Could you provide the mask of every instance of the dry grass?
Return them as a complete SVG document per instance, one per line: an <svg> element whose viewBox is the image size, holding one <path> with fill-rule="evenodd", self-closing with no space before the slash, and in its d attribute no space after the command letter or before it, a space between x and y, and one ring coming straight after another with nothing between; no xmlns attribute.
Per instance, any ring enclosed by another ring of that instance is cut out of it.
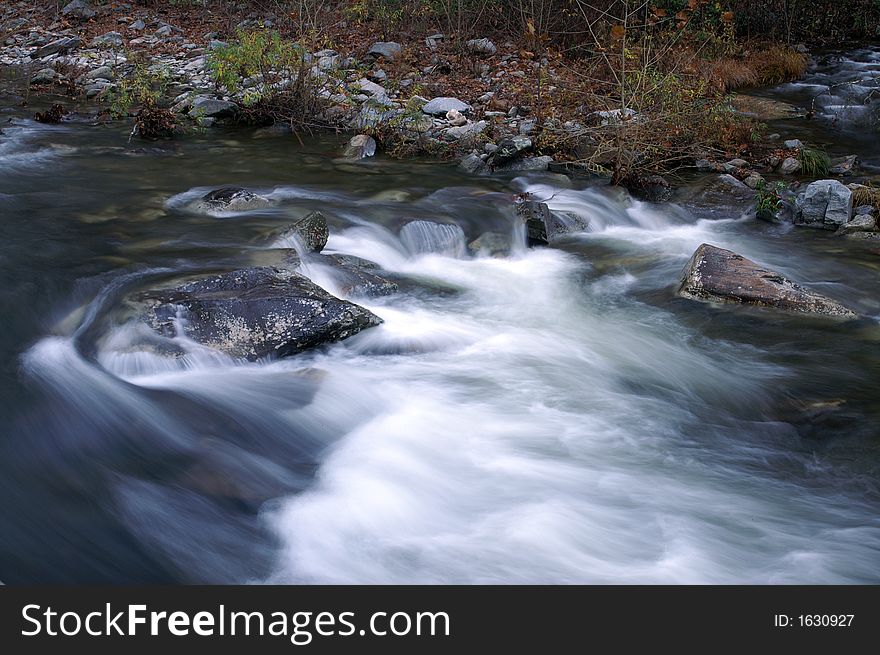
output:
<svg viewBox="0 0 880 655"><path fill-rule="evenodd" d="M880 208L880 188L871 186L858 185L853 191L853 206L856 207L869 205Z"/></svg>
<svg viewBox="0 0 880 655"><path fill-rule="evenodd" d="M782 46L770 46L754 51L743 58L727 57L705 64L704 78L720 91L726 93L749 87L774 85L797 79L803 75L806 69L807 57L793 50Z"/></svg>

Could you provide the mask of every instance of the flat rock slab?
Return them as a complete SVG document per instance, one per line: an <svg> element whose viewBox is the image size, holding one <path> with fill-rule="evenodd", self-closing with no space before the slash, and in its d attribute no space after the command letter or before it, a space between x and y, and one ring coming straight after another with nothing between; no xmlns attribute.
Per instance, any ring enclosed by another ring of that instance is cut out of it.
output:
<svg viewBox="0 0 880 655"><path fill-rule="evenodd" d="M805 112L791 104L766 98L741 94L734 94L730 100L731 106L737 113L764 121L779 120L804 117Z"/></svg>
<svg viewBox="0 0 880 655"><path fill-rule="evenodd" d="M135 299L143 308L143 318L153 329L167 336L174 336L181 327L187 338L235 357L254 360L269 356L285 357L328 343L339 341L381 323L381 319L363 307L333 296L298 273L269 267L259 267L224 273L195 280L174 288L146 292Z"/></svg>
<svg viewBox="0 0 880 655"><path fill-rule="evenodd" d="M707 244L702 244L695 252L683 270L682 279L677 294L681 297L702 301L741 304L815 315L848 318L856 318L857 314L848 308L833 300L800 286L785 277L733 252Z"/></svg>

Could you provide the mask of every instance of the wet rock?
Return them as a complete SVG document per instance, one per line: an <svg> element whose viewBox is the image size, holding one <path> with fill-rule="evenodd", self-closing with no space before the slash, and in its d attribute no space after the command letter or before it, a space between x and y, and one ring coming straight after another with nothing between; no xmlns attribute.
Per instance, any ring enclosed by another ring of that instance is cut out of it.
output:
<svg viewBox="0 0 880 655"><path fill-rule="evenodd" d="M367 54L368 57L379 58L383 58L391 60L397 57L400 53L402 48L400 44L395 42L375 42L370 48Z"/></svg>
<svg viewBox="0 0 880 655"><path fill-rule="evenodd" d="M777 309L785 311L844 318L856 318L855 312L831 299L802 287L776 272L767 269L733 252L704 243L695 252L683 270L682 279L677 294L681 297L702 301L739 304Z"/></svg>
<svg viewBox="0 0 880 655"><path fill-rule="evenodd" d="M442 117L452 110L455 110L463 114L466 114L472 111L472 107L468 104L454 97L439 97L431 100L422 107L422 111L429 115Z"/></svg>
<svg viewBox="0 0 880 655"><path fill-rule="evenodd" d="M804 193L797 197L798 214L795 219L796 224L811 227L830 229L836 229L848 222L852 214L852 191L838 180L818 180L808 185Z"/></svg>
<svg viewBox="0 0 880 655"><path fill-rule="evenodd" d="M662 202L668 200L671 195L672 191L670 184L665 178L659 175L651 175L640 178L628 187L633 194L640 199L652 202Z"/></svg>
<svg viewBox="0 0 880 655"><path fill-rule="evenodd" d="M512 247L510 235L497 232L485 232L467 245L470 252L476 255L484 255L492 257L504 257L510 254Z"/></svg>
<svg viewBox="0 0 880 655"><path fill-rule="evenodd" d="M482 38L478 39L473 39L466 42L466 49L473 54L482 55L492 55L497 52L497 48L491 40L487 38Z"/></svg>
<svg viewBox="0 0 880 655"><path fill-rule="evenodd" d="M538 171L544 171L548 170L553 160L552 156L546 155L535 157L528 157L513 161L495 168L500 172L515 172Z"/></svg>
<svg viewBox="0 0 880 655"><path fill-rule="evenodd" d="M333 254L331 255L322 255L318 262L332 266L335 276L335 280L340 286L343 294L347 296L364 297L379 297L394 294L399 290L398 284L380 275L381 269L376 263L360 258L347 255Z"/></svg>
<svg viewBox="0 0 880 655"><path fill-rule="evenodd" d="M234 117L238 114L239 108L236 103L207 96L199 96L193 100L189 113L196 116L217 119Z"/></svg>
<svg viewBox="0 0 880 655"><path fill-rule="evenodd" d="M700 216L715 218L727 218L748 212L752 209L755 203L755 192L742 182L727 173L716 176L712 176L701 179L695 184L679 189L674 198L678 202Z"/></svg>
<svg viewBox="0 0 880 655"><path fill-rule="evenodd" d="M325 344L345 339L363 330L381 324L381 319L364 308L331 295L301 275L290 271L271 268L250 268L194 280L174 288L151 291L138 296L135 301L144 308L142 312L143 319L155 330L167 336L174 336L179 326L188 338L236 357L254 360L268 356L285 357Z"/></svg>
<svg viewBox="0 0 880 655"><path fill-rule="evenodd" d="M829 174L840 176L852 176L858 165L858 159L857 155L852 155L840 158L834 160L829 170Z"/></svg>
<svg viewBox="0 0 880 655"><path fill-rule="evenodd" d="M543 245L551 243L555 240L570 233L587 231L590 227L587 220L577 215L564 212L553 212L546 203L527 200L521 200L514 205L515 212L519 219L525 223L527 232L527 238L529 245Z"/></svg>
<svg viewBox="0 0 880 655"><path fill-rule="evenodd" d="M62 15L70 19L85 20L95 17L97 13L93 7L85 0L74 0L63 7L61 11Z"/></svg>
<svg viewBox="0 0 880 655"><path fill-rule="evenodd" d="M269 207L273 204L269 199L239 187L225 187L210 192L201 198L194 206L196 210L208 213L220 211L238 212L255 210Z"/></svg>
<svg viewBox="0 0 880 655"><path fill-rule="evenodd" d="M479 175L488 174L490 169L486 162L477 155L471 153L464 157L458 166L467 173Z"/></svg>
<svg viewBox="0 0 880 655"><path fill-rule="evenodd" d="M289 248L299 246L307 252L320 253L326 245L329 235L329 228L326 218L321 211L313 211L279 233L275 234L273 240L273 247L284 247Z"/></svg>
<svg viewBox="0 0 880 655"><path fill-rule="evenodd" d="M79 47L82 40L78 37L62 37L47 44L37 49L31 56L32 59L37 59L56 54L64 54Z"/></svg>
<svg viewBox="0 0 880 655"><path fill-rule="evenodd" d="M736 94L731 97L730 101L733 108L737 113L764 121L780 120L805 116L805 112L790 104L770 99L740 94Z"/></svg>
<svg viewBox="0 0 880 655"><path fill-rule="evenodd" d="M375 155L377 146L376 142L372 137L362 134L353 137L349 142L344 152L343 156L350 159L359 159L371 157Z"/></svg>
<svg viewBox="0 0 880 655"><path fill-rule="evenodd" d="M877 231L877 220L871 213L856 215L853 219L843 225L835 232L835 236L844 236L860 232L872 232Z"/></svg>
<svg viewBox="0 0 880 655"><path fill-rule="evenodd" d="M782 175L789 175L794 174L800 171L802 166L799 160L795 158L789 157L784 159L780 166L779 171Z"/></svg>

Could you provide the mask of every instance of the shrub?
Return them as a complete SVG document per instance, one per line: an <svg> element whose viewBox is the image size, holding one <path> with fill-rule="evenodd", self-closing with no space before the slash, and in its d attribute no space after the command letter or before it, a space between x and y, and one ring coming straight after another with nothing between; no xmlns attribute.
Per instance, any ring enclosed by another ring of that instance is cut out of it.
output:
<svg viewBox="0 0 880 655"><path fill-rule="evenodd" d="M236 41L213 51L209 57L209 65L216 84L225 88L231 94L240 94L244 107L243 116L245 121L253 124L280 122L285 122L294 127L306 127L324 104L318 94L318 83L312 72L303 47L280 36L279 32L263 30L240 31ZM242 90L243 81L249 79L254 85Z"/></svg>

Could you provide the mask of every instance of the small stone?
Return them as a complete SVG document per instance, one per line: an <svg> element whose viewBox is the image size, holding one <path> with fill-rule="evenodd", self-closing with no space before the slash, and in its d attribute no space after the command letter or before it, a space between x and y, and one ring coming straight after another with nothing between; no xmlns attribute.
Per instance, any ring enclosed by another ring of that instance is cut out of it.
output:
<svg viewBox="0 0 880 655"><path fill-rule="evenodd" d="M138 19L129 25L129 29L136 31L143 31L146 26L145 22L141 19Z"/></svg>
<svg viewBox="0 0 880 655"><path fill-rule="evenodd" d="M452 126L459 127L467 124L467 118L463 116L461 112L455 109L450 109L446 114L446 119Z"/></svg>
<svg viewBox="0 0 880 655"><path fill-rule="evenodd" d="M31 77L31 84L36 85L40 85L53 84L59 76L55 70L51 68L46 68L38 71Z"/></svg>
<svg viewBox="0 0 880 655"><path fill-rule="evenodd" d="M834 161L829 171L829 174L841 176L848 176L852 175L858 164L858 159L857 155L845 156Z"/></svg>
<svg viewBox="0 0 880 655"><path fill-rule="evenodd" d="M785 149L803 149L804 147L803 143L798 139L791 139L783 141L783 145Z"/></svg>
<svg viewBox="0 0 880 655"><path fill-rule="evenodd" d="M497 52L497 48L491 40L487 38L482 38L480 39L473 39L466 42L466 47L470 53L481 55L492 55Z"/></svg>
<svg viewBox="0 0 880 655"><path fill-rule="evenodd" d="M376 141L372 137L362 134L353 137L349 142L344 153L344 157L351 159L359 159L371 157L375 155L377 147Z"/></svg>
<svg viewBox="0 0 880 655"><path fill-rule="evenodd" d="M836 236L844 236L858 232L872 232L877 230L877 220L872 214L863 214L856 216L851 220L840 227L835 233Z"/></svg>
<svg viewBox="0 0 880 655"><path fill-rule="evenodd" d="M744 179L744 183L751 189L756 189L764 182L764 178L760 174L756 173L751 173Z"/></svg>

